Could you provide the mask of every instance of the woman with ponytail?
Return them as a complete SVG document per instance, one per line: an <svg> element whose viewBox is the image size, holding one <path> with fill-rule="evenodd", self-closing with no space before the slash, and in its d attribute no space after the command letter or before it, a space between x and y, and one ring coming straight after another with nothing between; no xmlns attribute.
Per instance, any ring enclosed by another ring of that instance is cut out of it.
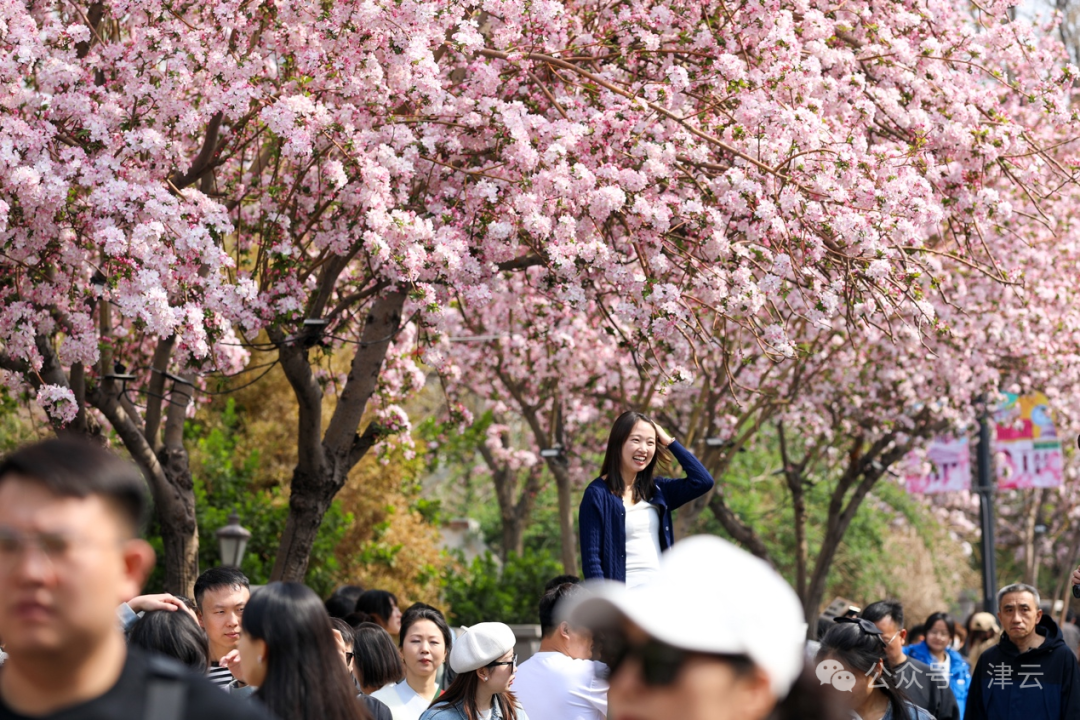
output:
<svg viewBox="0 0 1080 720"><path fill-rule="evenodd" d="M934 720L928 712L910 703L887 669L886 646L881 630L869 621L861 618L838 618L821 640L821 646L816 656L818 678L831 685L857 720Z"/></svg>

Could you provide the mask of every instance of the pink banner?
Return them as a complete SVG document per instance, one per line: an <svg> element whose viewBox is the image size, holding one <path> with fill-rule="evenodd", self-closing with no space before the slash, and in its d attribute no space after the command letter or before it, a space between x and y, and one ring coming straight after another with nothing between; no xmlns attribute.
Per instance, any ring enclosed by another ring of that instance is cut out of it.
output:
<svg viewBox="0 0 1080 720"><path fill-rule="evenodd" d="M1051 418L1048 398L1041 393L1023 396L1006 393L1006 400L995 413L996 433L995 449L1003 462L1004 468L999 464L997 483L998 489L1048 488L1061 486L1064 476L1064 460L1062 447Z"/></svg>
<svg viewBox="0 0 1080 720"><path fill-rule="evenodd" d="M932 441L927 453L927 458L931 464L931 470L928 475L908 474L905 478L908 492L926 494L960 491L970 489L971 485L971 465L969 444L966 438L956 439L948 437L939 437Z"/></svg>

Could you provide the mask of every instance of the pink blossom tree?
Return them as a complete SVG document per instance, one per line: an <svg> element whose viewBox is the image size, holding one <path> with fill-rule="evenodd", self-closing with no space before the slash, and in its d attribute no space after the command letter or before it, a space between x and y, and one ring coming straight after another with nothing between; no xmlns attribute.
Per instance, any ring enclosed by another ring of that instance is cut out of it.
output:
<svg viewBox="0 0 1080 720"><path fill-rule="evenodd" d="M961 300L943 291L940 275L961 267L999 281L1014 281L1000 255L1022 250L1014 214L1039 222L1048 190L1071 182L1069 93L1075 70L1033 27L1005 20L1004 2L979 9L975 17L943 0L855 2L666 0L615 5L549 0L312 2L220 2L179 5L147 0L81 5L0 0L3 131L0 142L0 231L4 268L0 289L0 338L11 383L29 382L58 423L76 422L95 391L124 407L113 364L175 338L169 357L186 384L199 372L233 370L238 348L263 327L298 398L298 459L275 578L301 579L316 529L349 470L381 439L408 428L395 402L416 383L414 362L461 297L476 306L501 291L499 274L533 268L535 292L622 335L645 377L688 381L696 364L737 327L751 341L728 344L721 367L797 357L803 328L837 328L855 343L863 327L894 341L903 323L927 330L942 307ZM347 353L349 373L334 379L321 357L331 351ZM153 449L153 412L125 409ZM121 415L99 410L123 437Z"/></svg>

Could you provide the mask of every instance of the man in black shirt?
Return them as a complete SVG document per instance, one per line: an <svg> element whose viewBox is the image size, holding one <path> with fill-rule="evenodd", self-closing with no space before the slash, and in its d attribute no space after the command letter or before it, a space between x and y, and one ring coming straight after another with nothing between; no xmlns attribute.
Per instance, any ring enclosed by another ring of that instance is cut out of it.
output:
<svg viewBox="0 0 1080 720"><path fill-rule="evenodd" d="M51 440L21 449L0 462L0 613L0 637L4 638L8 658L0 672L0 719L103 720L264 720L269 717L261 706L232 697L175 663L127 648L115 614L116 605L137 595L155 561L151 546L136 536L146 515L145 483L138 470L101 447L73 438Z"/></svg>
<svg viewBox="0 0 1080 720"><path fill-rule="evenodd" d="M882 641L886 643L887 670L911 703L926 710L938 720L960 720L959 707L946 677L940 673L936 673L930 666L906 655L903 651L906 632L903 628L904 617L902 603L887 600L873 603L863 610L862 617L875 624L882 633Z"/></svg>

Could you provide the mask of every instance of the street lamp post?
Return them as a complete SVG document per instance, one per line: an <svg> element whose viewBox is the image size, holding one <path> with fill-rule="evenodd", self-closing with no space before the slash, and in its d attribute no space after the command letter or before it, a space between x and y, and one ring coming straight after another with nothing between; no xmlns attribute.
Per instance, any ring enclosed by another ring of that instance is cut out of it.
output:
<svg viewBox="0 0 1080 720"><path fill-rule="evenodd" d="M977 451L977 484L975 489L980 499L980 512L983 588L983 611L997 613L997 585L994 530L995 526L994 500L996 491L992 463L992 444L993 440L990 413L987 399L983 396L982 401L983 408L979 419L979 443Z"/></svg>
<svg viewBox="0 0 1080 720"><path fill-rule="evenodd" d="M239 568L241 564L248 542L252 535L250 531L240 525L238 514L234 510L230 515L228 524L221 528L216 532L222 564L223 566Z"/></svg>

